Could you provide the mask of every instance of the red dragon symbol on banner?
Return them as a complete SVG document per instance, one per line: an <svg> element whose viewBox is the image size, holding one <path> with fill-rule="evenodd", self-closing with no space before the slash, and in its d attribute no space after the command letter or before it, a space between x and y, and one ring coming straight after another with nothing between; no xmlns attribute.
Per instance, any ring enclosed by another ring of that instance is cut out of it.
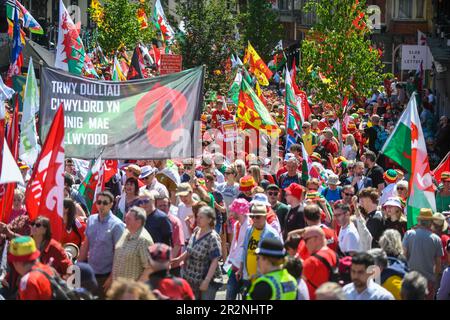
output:
<svg viewBox="0 0 450 320"><path fill-rule="evenodd" d="M154 87L139 100L135 109L135 117L138 130L143 127L144 121L148 110L154 105L147 127L147 142L151 145L158 148L165 148L173 144L184 131L181 121L187 109L187 99L181 92L161 85L158 82Z"/></svg>

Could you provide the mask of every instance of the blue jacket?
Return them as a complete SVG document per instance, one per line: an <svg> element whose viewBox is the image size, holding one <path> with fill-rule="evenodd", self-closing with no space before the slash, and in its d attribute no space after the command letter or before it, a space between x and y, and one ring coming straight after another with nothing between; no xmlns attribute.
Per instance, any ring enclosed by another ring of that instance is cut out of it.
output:
<svg viewBox="0 0 450 320"><path fill-rule="evenodd" d="M243 246L243 254L242 258L243 266L243 277L244 279L248 280L248 276L246 268L246 264L248 248L250 238L254 228L252 225L247 231L244 239ZM281 239L278 232L266 222L265 226L261 234L259 243L265 239L275 238L283 242L283 239Z"/></svg>
<svg viewBox="0 0 450 320"><path fill-rule="evenodd" d="M365 188L372 187L373 185L372 179L368 177L364 176L362 178L363 184L363 188ZM353 177L348 177L345 181L344 185L351 185L353 180ZM359 193L362 189L360 189L358 188L358 184L355 184L355 193Z"/></svg>

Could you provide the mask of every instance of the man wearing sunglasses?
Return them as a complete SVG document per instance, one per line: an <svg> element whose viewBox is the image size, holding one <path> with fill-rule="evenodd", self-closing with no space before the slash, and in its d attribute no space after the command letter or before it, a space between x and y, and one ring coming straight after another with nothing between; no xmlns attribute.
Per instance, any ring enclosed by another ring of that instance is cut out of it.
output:
<svg viewBox="0 0 450 320"><path fill-rule="evenodd" d="M158 170L158 169L151 166L145 166L141 168L141 173L139 177L139 179L140 179L144 182L145 186L140 188L141 192L145 190L151 191L154 190L158 192L160 196L168 196L169 198L169 193L166 187L162 184L156 179L156 174Z"/></svg>
<svg viewBox="0 0 450 320"><path fill-rule="evenodd" d="M284 224L286 216L287 215L289 211L289 207L285 204L279 201L278 202L280 192L280 188L275 184L271 184L267 187L266 192L266 194L268 198L268 201L271 205L272 210L275 212L278 218L280 224L281 230L285 230L284 229L285 224Z"/></svg>
<svg viewBox="0 0 450 320"><path fill-rule="evenodd" d="M191 178L195 177L200 178L204 178L204 174L200 171L195 169L195 163L194 159L184 159L183 162L184 172L181 176L181 183L190 182Z"/></svg>
<svg viewBox="0 0 450 320"><path fill-rule="evenodd" d="M111 272L112 270L115 246L121 237L125 228L125 224L110 211L114 203L114 196L108 191L101 191L98 195L96 203L98 210L98 214L94 214L89 217L87 221L86 234L86 238L81 247L78 261L82 262L87 261L89 265L93 268L98 285L98 292L94 293L102 299L105 297L105 293L109 288L112 281Z"/></svg>
<svg viewBox="0 0 450 320"><path fill-rule="evenodd" d="M243 279L244 286L248 288L252 281L259 275L257 265L257 257L256 250L258 247L260 242L266 239L274 238L282 241L277 231L266 222L267 210L266 206L261 204L255 204L251 207L249 216L253 223L251 227L247 231L243 244L243 251L241 265L236 275L237 280Z"/></svg>

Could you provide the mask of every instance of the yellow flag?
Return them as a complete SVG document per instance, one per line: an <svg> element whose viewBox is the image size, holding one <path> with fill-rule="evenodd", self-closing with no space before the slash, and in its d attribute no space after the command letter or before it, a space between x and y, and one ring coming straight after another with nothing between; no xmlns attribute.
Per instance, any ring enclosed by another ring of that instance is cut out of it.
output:
<svg viewBox="0 0 450 320"><path fill-rule="evenodd" d="M265 75L266 79L270 79L272 77L273 73L268 67L250 43L251 42L248 42L247 53L248 56L246 60L250 60L250 69L254 74L255 72L254 70L258 69L261 73ZM245 59L243 63L246 63Z"/></svg>
<svg viewBox="0 0 450 320"><path fill-rule="evenodd" d="M255 76L257 79L258 83L264 86L268 86L269 84L269 82L265 74L260 71L259 69L254 69L253 72Z"/></svg>

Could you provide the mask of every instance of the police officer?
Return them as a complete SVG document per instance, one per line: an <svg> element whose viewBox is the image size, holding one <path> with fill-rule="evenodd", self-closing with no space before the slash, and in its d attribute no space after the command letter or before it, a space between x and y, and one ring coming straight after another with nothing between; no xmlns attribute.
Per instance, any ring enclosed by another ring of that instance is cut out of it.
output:
<svg viewBox="0 0 450 320"><path fill-rule="evenodd" d="M247 300L297 300L297 283L294 277L289 274L287 270L283 268L286 252L281 241L274 238L264 239L256 250L257 257L258 269L262 275L253 282L250 288L247 296Z"/></svg>

